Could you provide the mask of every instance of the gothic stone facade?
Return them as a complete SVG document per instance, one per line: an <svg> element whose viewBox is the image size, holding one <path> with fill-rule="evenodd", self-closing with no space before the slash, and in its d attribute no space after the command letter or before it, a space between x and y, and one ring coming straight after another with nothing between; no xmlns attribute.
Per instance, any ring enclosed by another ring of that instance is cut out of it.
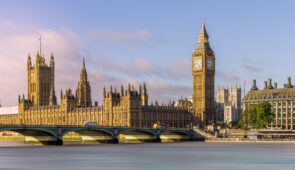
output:
<svg viewBox="0 0 295 170"><path fill-rule="evenodd" d="M264 101L269 102L272 106L273 112L275 116L273 122L270 126L274 128L284 129L287 130L291 130L295 129L295 123L294 125L295 119L295 88L291 83L291 79L292 78L288 77L288 82L286 85L285 83L283 88L277 88L277 83L274 83L274 87L272 84L271 79L268 80L268 82L264 81L264 88L260 90L256 87L256 80L253 80L253 85L251 89L244 98L242 102L243 108L244 109L245 109L251 105L260 103L260 102Z"/></svg>
<svg viewBox="0 0 295 170"><path fill-rule="evenodd" d="M96 105L92 106L90 84L87 78L87 74L85 66L84 57L80 76L80 80L75 94L69 89L60 93L60 105L57 105L54 87L54 58L51 54L50 61L50 66L46 65L44 56L36 54L36 63L32 67L30 54L28 57L27 67L28 73L28 97L23 96L19 96L18 103L18 114L14 115L4 115L0 116L0 124L14 124L37 125L83 125L84 122L97 122L97 126L111 126L134 127L153 127L153 124L158 123L164 124L169 127L180 128L187 128L191 127L193 117L190 111L183 107L175 107L171 105L166 106L148 105L148 96L145 84L137 90L129 85L125 91L122 85L119 93L115 88L110 87L108 93L104 87L103 92L103 106Z"/></svg>
<svg viewBox="0 0 295 170"><path fill-rule="evenodd" d="M228 123L232 122L236 122L239 121L241 112L241 87L237 87L237 85L236 85L232 88L224 88L224 86L221 88L218 87L217 91L216 110L216 115L215 117L216 121L223 121Z"/></svg>

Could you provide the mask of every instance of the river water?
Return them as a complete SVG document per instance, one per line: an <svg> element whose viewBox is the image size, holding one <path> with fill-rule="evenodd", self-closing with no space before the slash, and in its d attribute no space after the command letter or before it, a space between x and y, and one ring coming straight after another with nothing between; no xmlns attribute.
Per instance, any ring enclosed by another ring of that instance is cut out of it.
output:
<svg viewBox="0 0 295 170"><path fill-rule="evenodd" d="M89 145L53 146L15 146L22 144L16 143L12 144L6 143L1 143L6 147L0 147L0 169L51 169L72 170L77 169L81 170L88 169L116 170L120 169L125 170L154 170L159 169L163 170L210 169L222 169L226 170L235 169L270 169L295 169L295 145L287 144L231 144L210 143L200 142L180 142L178 143L152 143L130 144L111 144Z"/></svg>

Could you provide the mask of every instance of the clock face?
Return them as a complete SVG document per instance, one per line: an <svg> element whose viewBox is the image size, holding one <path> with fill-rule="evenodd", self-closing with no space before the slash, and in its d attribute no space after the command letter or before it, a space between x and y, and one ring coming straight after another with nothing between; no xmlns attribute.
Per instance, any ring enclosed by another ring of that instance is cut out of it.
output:
<svg viewBox="0 0 295 170"><path fill-rule="evenodd" d="M202 67L202 60L201 59L197 59L196 61L195 59L194 65L195 69L201 69Z"/></svg>
<svg viewBox="0 0 295 170"><path fill-rule="evenodd" d="M212 68L213 64L212 60L208 60L207 63L208 68Z"/></svg>

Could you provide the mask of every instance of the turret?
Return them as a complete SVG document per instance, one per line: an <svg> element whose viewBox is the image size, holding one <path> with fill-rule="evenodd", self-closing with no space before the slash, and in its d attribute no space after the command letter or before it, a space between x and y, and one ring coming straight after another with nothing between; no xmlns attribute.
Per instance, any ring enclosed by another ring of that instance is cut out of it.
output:
<svg viewBox="0 0 295 170"><path fill-rule="evenodd" d="M50 60L50 67L54 67L55 63L54 62L54 58L53 53L51 53Z"/></svg>
<svg viewBox="0 0 295 170"><path fill-rule="evenodd" d="M50 69L51 73L50 74L50 80L51 78L50 83L51 81L50 85L50 89L53 89L54 91L55 86L54 88L55 80L55 76L54 78L55 74L54 72L55 70L55 65L53 53L51 53L50 60Z"/></svg>
<svg viewBox="0 0 295 170"><path fill-rule="evenodd" d="M40 64L40 58L39 51L37 51L36 58L36 62L35 60L37 66L38 65Z"/></svg>
<svg viewBox="0 0 295 170"><path fill-rule="evenodd" d="M60 96L61 100L63 97L63 91L61 89Z"/></svg>
<svg viewBox="0 0 295 170"><path fill-rule="evenodd" d="M142 93L142 88L140 83L139 85L139 95L143 94Z"/></svg>
<svg viewBox="0 0 295 170"><path fill-rule="evenodd" d="M144 88L140 90L141 94L141 96L142 106L147 106L148 104L148 97L147 92L146 85L144 82L143 87ZM141 89L141 86L140 87Z"/></svg>
<svg viewBox="0 0 295 170"><path fill-rule="evenodd" d="M29 52L27 59L27 66L28 70L31 69L32 64L31 59L30 53Z"/></svg>
<svg viewBox="0 0 295 170"><path fill-rule="evenodd" d="M49 105L52 106L57 104L55 93L54 87L52 87L50 91Z"/></svg>
<svg viewBox="0 0 295 170"><path fill-rule="evenodd" d="M121 96L124 96L124 89L122 83L121 86Z"/></svg>
<svg viewBox="0 0 295 170"><path fill-rule="evenodd" d="M31 71L32 65L30 53L28 54L27 63L27 98L30 99L30 96L32 88L30 81L31 83Z"/></svg>
<svg viewBox="0 0 295 170"><path fill-rule="evenodd" d="M159 106L158 101L156 100L154 105L157 106Z"/></svg>
<svg viewBox="0 0 295 170"><path fill-rule="evenodd" d="M105 99L106 95L106 89L104 85L103 92L103 96Z"/></svg>

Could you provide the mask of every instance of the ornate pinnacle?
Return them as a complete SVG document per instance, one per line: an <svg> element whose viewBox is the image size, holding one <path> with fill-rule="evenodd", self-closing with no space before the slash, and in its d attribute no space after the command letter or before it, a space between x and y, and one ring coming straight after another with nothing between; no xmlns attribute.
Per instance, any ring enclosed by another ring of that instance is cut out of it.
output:
<svg viewBox="0 0 295 170"><path fill-rule="evenodd" d="M83 55L83 69L85 69L85 60Z"/></svg>

